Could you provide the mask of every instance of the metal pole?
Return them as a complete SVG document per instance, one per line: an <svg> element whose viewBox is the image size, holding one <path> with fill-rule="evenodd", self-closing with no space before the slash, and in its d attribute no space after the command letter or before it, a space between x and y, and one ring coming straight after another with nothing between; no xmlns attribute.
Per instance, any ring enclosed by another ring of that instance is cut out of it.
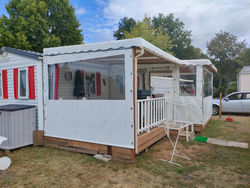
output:
<svg viewBox="0 0 250 188"><path fill-rule="evenodd" d="M219 119L221 119L222 109L222 93L220 93L220 100L219 113Z"/></svg>

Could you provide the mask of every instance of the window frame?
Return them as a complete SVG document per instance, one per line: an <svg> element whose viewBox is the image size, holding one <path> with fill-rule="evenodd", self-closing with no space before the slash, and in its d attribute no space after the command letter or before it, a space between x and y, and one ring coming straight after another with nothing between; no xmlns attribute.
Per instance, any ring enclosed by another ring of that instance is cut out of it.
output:
<svg viewBox="0 0 250 188"><path fill-rule="evenodd" d="M202 93L203 91L203 98L209 97L213 96L213 76L212 71L211 73L208 69L204 68L203 71L203 86L202 91L203 89ZM205 96L205 73L209 74L211 77L211 84L210 82L211 86L211 95L209 95Z"/></svg>
<svg viewBox="0 0 250 188"><path fill-rule="evenodd" d="M18 98L21 99L28 99L29 95L28 79L28 68L26 67L24 68L19 68L18 71ZM20 76L21 76L20 72L25 70L26 72L26 96L21 96L20 93L21 93L20 90L20 85L21 87L20 80Z"/></svg>
<svg viewBox="0 0 250 188"><path fill-rule="evenodd" d="M197 95L197 71L194 72L196 73L181 73L183 74L180 73L179 78L178 82L179 80L178 86L179 84L179 96L185 96L186 97L187 96L192 97L196 97ZM193 95L188 94L190 95L186 95L182 93L180 88L181 86L181 82L185 82L186 81L182 81L181 75L186 76L190 76L195 75L195 80L194 84L195 86L194 91L194 95Z"/></svg>
<svg viewBox="0 0 250 188"><path fill-rule="evenodd" d="M235 101L244 100L244 93L235 93L233 94L232 94L226 97L224 100L228 99L228 101ZM241 98L237 99L231 99L229 98L236 95L241 95Z"/></svg>
<svg viewBox="0 0 250 188"><path fill-rule="evenodd" d="M84 74L84 83L85 97L96 97L97 95L97 87L96 76L96 72L86 71ZM93 74L94 74L94 79L95 83L94 86L95 92L93 93L87 93L87 76L92 74Z"/></svg>
<svg viewBox="0 0 250 188"><path fill-rule="evenodd" d="M0 79L1 88L0 95L1 93L0 98L1 99L3 99L3 78L2 69L0 69L0 77L1 81Z"/></svg>
<svg viewBox="0 0 250 188"><path fill-rule="evenodd" d="M250 98L247 98L247 95L250 95L250 93L245 93L244 100L250 100Z"/></svg>

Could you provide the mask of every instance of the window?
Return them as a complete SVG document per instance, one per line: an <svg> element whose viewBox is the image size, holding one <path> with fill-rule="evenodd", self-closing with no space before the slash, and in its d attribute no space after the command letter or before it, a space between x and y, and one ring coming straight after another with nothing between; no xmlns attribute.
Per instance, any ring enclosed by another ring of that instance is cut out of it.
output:
<svg viewBox="0 0 250 188"><path fill-rule="evenodd" d="M196 94L196 67L192 66L188 66L190 67L180 67L180 72L179 87L179 92L181 96L195 96Z"/></svg>
<svg viewBox="0 0 250 188"><path fill-rule="evenodd" d="M124 81L123 80L123 76L121 75L116 75L116 91L119 95L120 94L124 93L124 89L123 85Z"/></svg>
<svg viewBox="0 0 250 188"><path fill-rule="evenodd" d="M27 73L27 69L20 69L19 72L19 80L18 78L19 82L18 80L19 85L18 83L19 87L19 90L18 95L19 93L19 98L27 98L28 96L28 80Z"/></svg>
<svg viewBox="0 0 250 188"><path fill-rule="evenodd" d="M246 93L246 100L250 100L250 93Z"/></svg>
<svg viewBox="0 0 250 188"><path fill-rule="evenodd" d="M234 94L228 97L229 100L242 100L243 96L243 94L241 93L237 94Z"/></svg>
<svg viewBox="0 0 250 188"><path fill-rule="evenodd" d="M168 71L150 72L150 87L153 95L160 96L161 96L167 93L173 93L173 84L172 71L170 70L166 70Z"/></svg>
<svg viewBox="0 0 250 188"><path fill-rule="evenodd" d="M94 73L87 72L85 77L86 81L86 96L90 96L91 95L96 94L96 74Z"/></svg>
<svg viewBox="0 0 250 188"><path fill-rule="evenodd" d="M206 70L204 70L204 80L203 95L204 97L211 96L212 94L212 74Z"/></svg>
<svg viewBox="0 0 250 188"><path fill-rule="evenodd" d="M4 97L3 96L3 93L2 84L3 86L2 81L2 71L0 71L0 98Z"/></svg>
<svg viewBox="0 0 250 188"><path fill-rule="evenodd" d="M119 55L117 56L112 56L100 58L86 60L74 62L62 63L48 66L49 84L49 100L96 100L100 99L105 100L120 100L125 99L125 62L124 55Z"/></svg>

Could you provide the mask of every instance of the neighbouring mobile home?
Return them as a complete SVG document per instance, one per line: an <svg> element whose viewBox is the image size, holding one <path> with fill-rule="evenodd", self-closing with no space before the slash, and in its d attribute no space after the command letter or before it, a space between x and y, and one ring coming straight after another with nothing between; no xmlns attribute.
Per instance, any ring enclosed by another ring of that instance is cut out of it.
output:
<svg viewBox="0 0 250 188"><path fill-rule="evenodd" d="M10 111L10 109L20 109L20 107L25 109L30 108L27 106L35 107L35 130L43 130L43 102L42 79L42 63L41 59L42 55L40 53L36 53L28 51L15 49L7 47L3 47L0 51L0 105L2 111ZM10 129L11 132L11 126L5 125L0 125ZM0 134L0 135L4 137L3 130ZM24 143L32 144L33 143L29 141ZM8 105L16 105L13 107ZM1 120L2 124L5 121ZM22 124L20 121L20 126Z"/></svg>

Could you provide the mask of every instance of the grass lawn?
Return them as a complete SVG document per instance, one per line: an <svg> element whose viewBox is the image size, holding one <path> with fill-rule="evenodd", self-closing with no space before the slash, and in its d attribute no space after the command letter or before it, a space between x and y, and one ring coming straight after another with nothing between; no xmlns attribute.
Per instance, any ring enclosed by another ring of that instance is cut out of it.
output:
<svg viewBox="0 0 250 188"><path fill-rule="evenodd" d="M162 158L170 159L170 144L168 140L164 138L153 146L146 152L139 155L135 164L124 164L112 161L107 163L95 160L92 156L45 147L28 147L13 151L9 155L13 162L10 168L6 171L0 171L0 187L99 187L196 187L250 187L250 149L246 149L218 146L205 143L189 142L181 142L178 147L182 154L189 156L192 160L188 161L175 158L180 163L184 166L180 167L159 161ZM246 142L250 145L250 117L246 116L234 116L234 122L231 123L220 120L216 117L211 121L200 135L221 139ZM0 156L5 154L0 150Z"/></svg>

